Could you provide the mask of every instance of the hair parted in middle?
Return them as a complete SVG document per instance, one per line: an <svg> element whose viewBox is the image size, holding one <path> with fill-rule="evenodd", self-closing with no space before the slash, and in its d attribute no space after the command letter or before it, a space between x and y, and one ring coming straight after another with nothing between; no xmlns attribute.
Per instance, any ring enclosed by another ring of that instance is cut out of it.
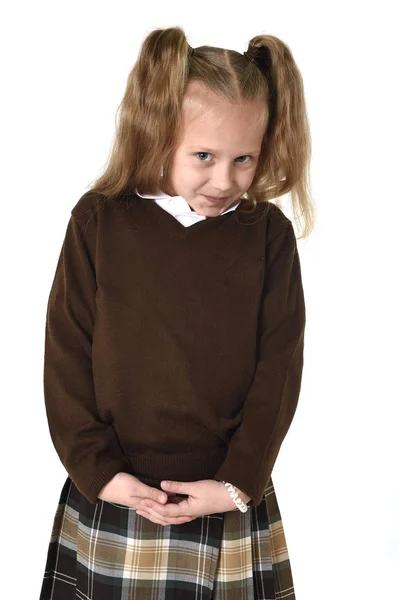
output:
<svg viewBox="0 0 399 600"><path fill-rule="evenodd" d="M206 97L187 93L188 82L195 80L203 84L207 89L233 103L241 104L253 100L264 100L265 112L259 124L264 130L260 156L252 183L245 195L250 211L259 203L277 199L285 194L290 194L294 218L302 218L304 225L301 237L307 237L312 230L315 210L311 200L309 171L311 154L311 141L301 74L287 45L275 36L259 35L250 40L247 51L242 54L234 50L210 46L191 47L181 26L151 31L143 41L138 58L128 77L126 89L118 110L120 114L110 158L104 172L92 185L91 190L111 199L125 190L154 195L160 189L171 195L170 170L185 109L207 113Z"/></svg>

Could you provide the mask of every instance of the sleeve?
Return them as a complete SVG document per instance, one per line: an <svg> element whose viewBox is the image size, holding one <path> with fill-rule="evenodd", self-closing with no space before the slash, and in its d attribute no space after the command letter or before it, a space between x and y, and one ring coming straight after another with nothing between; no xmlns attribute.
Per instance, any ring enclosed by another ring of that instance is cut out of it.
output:
<svg viewBox="0 0 399 600"><path fill-rule="evenodd" d="M216 474L214 479L228 481L251 497L250 505L259 506L282 443L292 422L299 398L302 377L305 321L305 307L300 264L295 235L291 221L287 219L283 227L266 247L264 283L258 325L259 329L256 367L251 384L244 401L242 419L231 438L225 459Z"/></svg>
<svg viewBox="0 0 399 600"><path fill-rule="evenodd" d="M103 486L119 472L131 472L130 463L124 455L115 431L111 425L101 421L97 410L92 370L91 354L95 312L96 277L95 268L96 218L90 218L83 229L72 212L66 231L48 300L45 331L44 370L43 375L45 407L51 439L61 461L72 480L83 495L94 505L97 501L97 496Z"/></svg>

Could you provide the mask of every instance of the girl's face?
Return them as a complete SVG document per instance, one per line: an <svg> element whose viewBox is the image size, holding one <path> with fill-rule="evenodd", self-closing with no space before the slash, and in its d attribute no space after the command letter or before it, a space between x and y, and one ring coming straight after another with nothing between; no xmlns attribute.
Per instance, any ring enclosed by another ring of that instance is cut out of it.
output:
<svg viewBox="0 0 399 600"><path fill-rule="evenodd" d="M251 101L240 106L234 105L204 89L200 83L194 81L189 84L195 95L201 94L208 109L206 114L195 114L192 109L186 108L183 114L183 123L171 169L171 183L175 194L183 197L195 212L203 216L211 217L219 215L242 197L252 183L259 157L265 126L261 116L265 115L266 105L264 101ZM206 197L220 198L216 201Z"/></svg>

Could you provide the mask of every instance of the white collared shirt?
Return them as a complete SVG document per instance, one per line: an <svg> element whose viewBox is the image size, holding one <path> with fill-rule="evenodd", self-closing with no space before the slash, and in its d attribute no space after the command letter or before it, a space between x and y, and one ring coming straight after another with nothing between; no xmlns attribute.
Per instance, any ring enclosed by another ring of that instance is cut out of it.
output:
<svg viewBox="0 0 399 600"><path fill-rule="evenodd" d="M206 217L198 214L190 208L190 206L186 200L181 196L171 196L160 190L159 194L147 195L139 194L136 188L135 193L141 197L155 200L157 204L173 216L183 225L187 227L199 221L207 219ZM222 214L224 214L230 211L235 210L242 200L240 198L233 206L225 210Z"/></svg>

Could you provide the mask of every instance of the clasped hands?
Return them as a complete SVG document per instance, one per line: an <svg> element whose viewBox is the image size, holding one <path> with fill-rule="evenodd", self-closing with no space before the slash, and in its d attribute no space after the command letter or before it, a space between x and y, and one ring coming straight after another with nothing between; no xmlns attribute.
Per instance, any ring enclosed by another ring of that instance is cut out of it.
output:
<svg viewBox="0 0 399 600"><path fill-rule="evenodd" d="M162 491L156 488L146 485L133 475L123 472L119 472L100 491L98 498L105 501L117 503L135 509L138 514L157 524L166 525L183 523L191 521L199 516L230 511L239 510L225 486L222 482L211 479L188 482L161 482ZM238 495L244 503L249 503L250 497L237 489ZM188 495L184 499L176 494Z"/></svg>

